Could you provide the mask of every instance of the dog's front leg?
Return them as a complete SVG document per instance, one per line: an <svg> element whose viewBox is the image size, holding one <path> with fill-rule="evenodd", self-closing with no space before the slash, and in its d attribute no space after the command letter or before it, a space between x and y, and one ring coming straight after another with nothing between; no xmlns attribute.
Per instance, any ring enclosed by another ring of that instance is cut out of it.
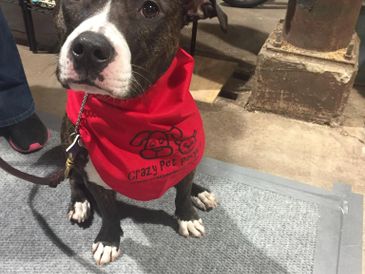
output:
<svg viewBox="0 0 365 274"><path fill-rule="evenodd" d="M73 223L77 223L81 227L86 228L90 226L92 222L93 216L93 212L90 201L87 196L87 190L84 185L82 175L75 172L71 176L70 181L71 197L71 201L69 207L68 214L69 220Z"/></svg>
<svg viewBox="0 0 365 274"><path fill-rule="evenodd" d="M192 236L195 237L201 237L204 235L205 231L202 221L199 217L194 207L192 202L191 197L192 184L194 176L194 170L180 182L176 186L176 198L175 200L176 210L175 214L178 220L179 230L179 234L186 237Z"/></svg>
<svg viewBox="0 0 365 274"><path fill-rule="evenodd" d="M100 230L92 246L93 256L95 260L98 265L102 265L113 261L119 256L120 252L120 237L122 236L123 232L120 226L120 217L119 217L115 192L111 190L107 190L102 187L88 181L87 187L90 192L93 196L97 205L97 209L102 219L102 225Z"/></svg>

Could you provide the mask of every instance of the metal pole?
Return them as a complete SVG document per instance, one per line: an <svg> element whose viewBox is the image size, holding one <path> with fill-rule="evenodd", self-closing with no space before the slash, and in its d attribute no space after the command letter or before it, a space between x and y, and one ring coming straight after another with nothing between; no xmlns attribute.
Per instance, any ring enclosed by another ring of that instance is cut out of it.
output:
<svg viewBox="0 0 365 274"><path fill-rule="evenodd" d="M191 44L190 49L190 53L193 57L195 55L196 43L197 36L198 24L198 20L194 20L193 22L192 31Z"/></svg>
<svg viewBox="0 0 365 274"><path fill-rule="evenodd" d="M34 53L37 53L37 43L35 35L34 26L33 22L32 15L30 8L26 2L25 1L27 0L19 0L19 4L21 8L23 16L24 23L28 41L30 50Z"/></svg>
<svg viewBox="0 0 365 274"><path fill-rule="evenodd" d="M333 51L347 47L351 40L353 35L362 4L362 0L300 0L289 0L284 29L284 38L289 42L295 46L309 50L328 51Z"/></svg>

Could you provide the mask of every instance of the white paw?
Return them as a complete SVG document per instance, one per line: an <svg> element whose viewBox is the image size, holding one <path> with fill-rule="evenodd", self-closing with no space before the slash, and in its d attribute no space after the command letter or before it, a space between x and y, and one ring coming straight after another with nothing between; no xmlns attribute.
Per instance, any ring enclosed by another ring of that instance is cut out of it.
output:
<svg viewBox="0 0 365 274"><path fill-rule="evenodd" d="M185 237L189 237L190 235L194 237L200 238L200 237L204 236L205 232L205 228L204 227L201 219L197 220L183 221L179 219L178 220L179 230L179 234Z"/></svg>
<svg viewBox="0 0 365 274"><path fill-rule="evenodd" d="M73 209L70 210L68 214L69 220L72 220L79 223L82 223L89 218L90 214L90 203L86 200L83 202L75 202Z"/></svg>
<svg viewBox="0 0 365 274"><path fill-rule="evenodd" d="M218 202L214 194L207 191L206 191L199 193L197 197L193 196L191 198L194 205L198 208L205 211L210 210L217 207L218 206Z"/></svg>
<svg viewBox="0 0 365 274"><path fill-rule="evenodd" d="M120 254L120 249L114 246L107 246L109 245L104 246L101 242L97 242L92 245L92 248L93 256L97 265L102 265L115 261Z"/></svg>

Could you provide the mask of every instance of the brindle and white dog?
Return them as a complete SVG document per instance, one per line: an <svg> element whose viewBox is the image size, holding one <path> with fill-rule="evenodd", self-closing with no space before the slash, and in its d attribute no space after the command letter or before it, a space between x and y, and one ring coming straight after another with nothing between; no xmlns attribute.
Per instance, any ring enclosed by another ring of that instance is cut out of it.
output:
<svg viewBox="0 0 365 274"><path fill-rule="evenodd" d="M58 79L64 87L96 94L102 94L121 99L126 99L139 96L167 70L179 47L180 30L193 19L201 19L217 15L225 25L225 16L213 0L58 0L55 19L63 44L60 53L57 71ZM69 219L81 226L87 226L92 218L93 209L100 213L102 220L102 226L92 246L94 257L97 264L105 264L115 260L120 253L120 237L122 233L116 200L116 193L108 188L98 175L88 158L87 152L84 148L78 156L75 170L70 178L71 190L71 202L69 210ZM218 205L213 193L193 183L194 171L176 185L176 213L180 235L199 237L203 236L205 229L193 205L203 210L210 210ZM62 128L62 142L66 147L69 143L69 135L74 131L74 125L65 117ZM139 89L135 88L137 82Z"/></svg>

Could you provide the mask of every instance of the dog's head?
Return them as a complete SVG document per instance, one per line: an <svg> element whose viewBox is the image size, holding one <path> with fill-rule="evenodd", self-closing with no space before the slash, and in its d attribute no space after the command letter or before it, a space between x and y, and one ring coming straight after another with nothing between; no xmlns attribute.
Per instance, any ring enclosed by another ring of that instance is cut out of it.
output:
<svg viewBox="0 0 365 274"><path fill-rule="evenodd" d="M57 71L58 78L63 86L92 93L103 94L118 98L127 98L137 96L158 79L168 68L178 48L181 28L192 20L218 16L224 28L226 24L226 17L213 0L58 0L56 8L56 24L61 38L64 42L60 54Z"/></svg>

